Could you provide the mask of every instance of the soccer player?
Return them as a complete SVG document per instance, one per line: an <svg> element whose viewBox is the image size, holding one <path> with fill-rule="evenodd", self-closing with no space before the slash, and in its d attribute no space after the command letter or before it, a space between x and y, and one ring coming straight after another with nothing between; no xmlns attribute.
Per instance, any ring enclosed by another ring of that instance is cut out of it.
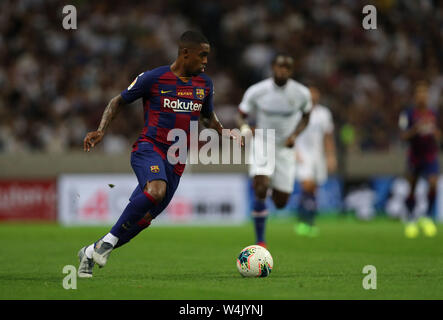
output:
<svg viewBox="0 0 443 320"><path fill-rule="evenodd" d="M296 178L301 182L301 195L298 210L300 222L295 227L295 232L300 235L305 236L316 236L319 230L314 225L314 220L317 209L316 198L316 193L318 186L322 185L327 179L329 173L335 172L337 165L336 150L334 138L334 125L332 115L329 109L319 103L320 95L318 88L310 86L310 90L313 106L307 128L300 134L295 143L296 169Z"/></svg>
<svg viewBox="0 0 443 320"><path fill-rule="evenodd" d="M250 156L249 175L253 178L254 201L252 214L257 244L266 247L265 232L265 226L268 213L265 201L268 193L268 189L272 189L272 199L276 207L280 209L285 206L293 190L295 178L295 161L292 147L297 137L307 125L312 105L310 92L304 85L290 78L293 72L294 62L293 58L285 53L277 53L272 62L272 77L265 79L253 85L247 89L239 106L238 124L243 135L251 129L250 123L252 118L256 118L256 124L251 128L254 135ZM267 159L270 155L263 152L255 152L254 148L260 151L267 150L267 128L275 130L275 166L267 165L274 161ZM263 129L263 135L258 136L256 129Z"/></svg>
<svg viewBox="0 0 443 320"><path fill-rule="evenodd" d="M104 112L97 131L88 132L84 140L84 150L88 152L102 140L109 125L120 109L138 99L142 98L144 110L144 127L133 147L131 155L131 165L139 182L130 198L130 201L118 220L108 233L94 243L80 249L78 256L80 260L78 271L79 277L92 277L93 268L95 263L102 267L106 264L111 251L125 244L150 225L152 220L167 207L176 190L185 167L185 163L171 164L168 160L168 149L174 142L167 139L169 131L173 129L183 129L187 134L188 147L189 141L190 122L200 118L205 126L214 129L221 135L223 128L213 110L213 84L210 78L203 73L207 65L210 48L208 41L200 32L186 31L181 35L178 45L178 58L170 65L162 66L142 73L119 95L111 99Z"/></svg>
<svg viewBox="0 0 443 320"><path fill-rule="evenodd" d="M407 220L405 228L405 236L409 238L414 238L418 236L419 232L419 227L421 227L425 236L432 237L436 235L437 229L432 218L432 214L435 204L437 183L439 170L438 155L441 132L438 127L437 116L435 112L428 107L428 85L424 82L420 82L415 86L414 97L414 105L401 112L399 119L399 125L401 129L401 138L408 142L407 171L406 178L410 185L410 190L406 202L407 210ZM426 215L417 220L414 214L415 204L415 189L419 177L424 177L428 183L428 207Z"/></svg>

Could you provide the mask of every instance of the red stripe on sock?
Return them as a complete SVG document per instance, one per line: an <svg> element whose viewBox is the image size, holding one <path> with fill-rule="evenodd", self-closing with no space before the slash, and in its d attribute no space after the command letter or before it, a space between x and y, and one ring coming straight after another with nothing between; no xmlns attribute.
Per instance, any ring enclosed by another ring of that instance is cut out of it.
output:
<svg viewBox="0 0 443 320"><path fill-rule="evenodd" d="M147 228L151 223L149 220L149 222L143 218L141 219L137 222L137 225L143 228Z"/></svg>
<svg viewBox="0 0 443 320"><path fill-rule="evenodd" d="M145 196L152 202L156 205L157 205L157 202L154 197L151 196L148 192L144 191Z"/></svg>

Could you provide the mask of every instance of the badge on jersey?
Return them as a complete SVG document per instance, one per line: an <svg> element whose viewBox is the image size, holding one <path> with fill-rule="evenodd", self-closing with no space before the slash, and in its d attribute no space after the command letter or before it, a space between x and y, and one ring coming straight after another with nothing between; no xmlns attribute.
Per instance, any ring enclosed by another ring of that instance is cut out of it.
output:
<svg viewBox="0 0 443 320"><path fill-rule="evenodd" d="M160 170L158 165L154 165L150 167L151 172L156 173L158 173Z"/></svg>
<svg viewBox="0 0 443 320"><path fill-rule="evenodd" d="M196 95L198 99L203 100L205 96L204 88L196 88Z"/></svg>
<svg viewBox="0 0 443 320"><path fill-rule="evenodd" d="M130 89L134 86L138 79L138 77L139 77L145 72L143 72L137 76L127 89L128 90L132 90Z"/></svg>

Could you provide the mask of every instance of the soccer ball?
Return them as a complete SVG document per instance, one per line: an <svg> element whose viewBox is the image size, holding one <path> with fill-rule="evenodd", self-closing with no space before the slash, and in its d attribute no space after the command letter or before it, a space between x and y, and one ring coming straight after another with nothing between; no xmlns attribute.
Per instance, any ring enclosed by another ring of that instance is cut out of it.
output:
<svg viewBox="0 0 443 320"><path fill-rule="evenodd" d="M258 245L252 245L243 249L240 253L237 259L237 268L240 274L245 277L266 277L270 274L273 267L273 259L269 251L263 247Z"/></svg>

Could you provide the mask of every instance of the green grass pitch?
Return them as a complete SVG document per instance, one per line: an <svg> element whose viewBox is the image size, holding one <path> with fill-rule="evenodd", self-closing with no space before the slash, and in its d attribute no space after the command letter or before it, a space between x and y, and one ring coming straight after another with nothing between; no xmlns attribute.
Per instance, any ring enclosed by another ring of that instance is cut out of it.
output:
<svg viewBox="0 0 443 320"><path fill-rule="evenodd" d="M316 238L300 238L293 233L293 219L270 219L267 228L267 238L270 251L274 259L274 269L268 278L242 278L236 270L236 258L242 248L253 243L253 232L252 223L234 227L161 227L154 224L129 243L113 252L105 268L95 267L93 279L78 279L76 290L65 290L62 285L65 275L62 271L65 265L78 266L77 253L80 247L91 242L108 231L109 227L65 227L43 224L15 224L5 223L0 225L0 299L120 299L177 300L213 299L217 300L284 299L443 299L443 227L439 225L439 234L434 238L420 237L414 240L404 239L402 223L381 219L369 222L361 222L350 219L334 219L322 218L318 223L321 234ZM364 276L362 272L364 265L374 265L377 271L377 290L364 290L362 284Z"/></svg>

